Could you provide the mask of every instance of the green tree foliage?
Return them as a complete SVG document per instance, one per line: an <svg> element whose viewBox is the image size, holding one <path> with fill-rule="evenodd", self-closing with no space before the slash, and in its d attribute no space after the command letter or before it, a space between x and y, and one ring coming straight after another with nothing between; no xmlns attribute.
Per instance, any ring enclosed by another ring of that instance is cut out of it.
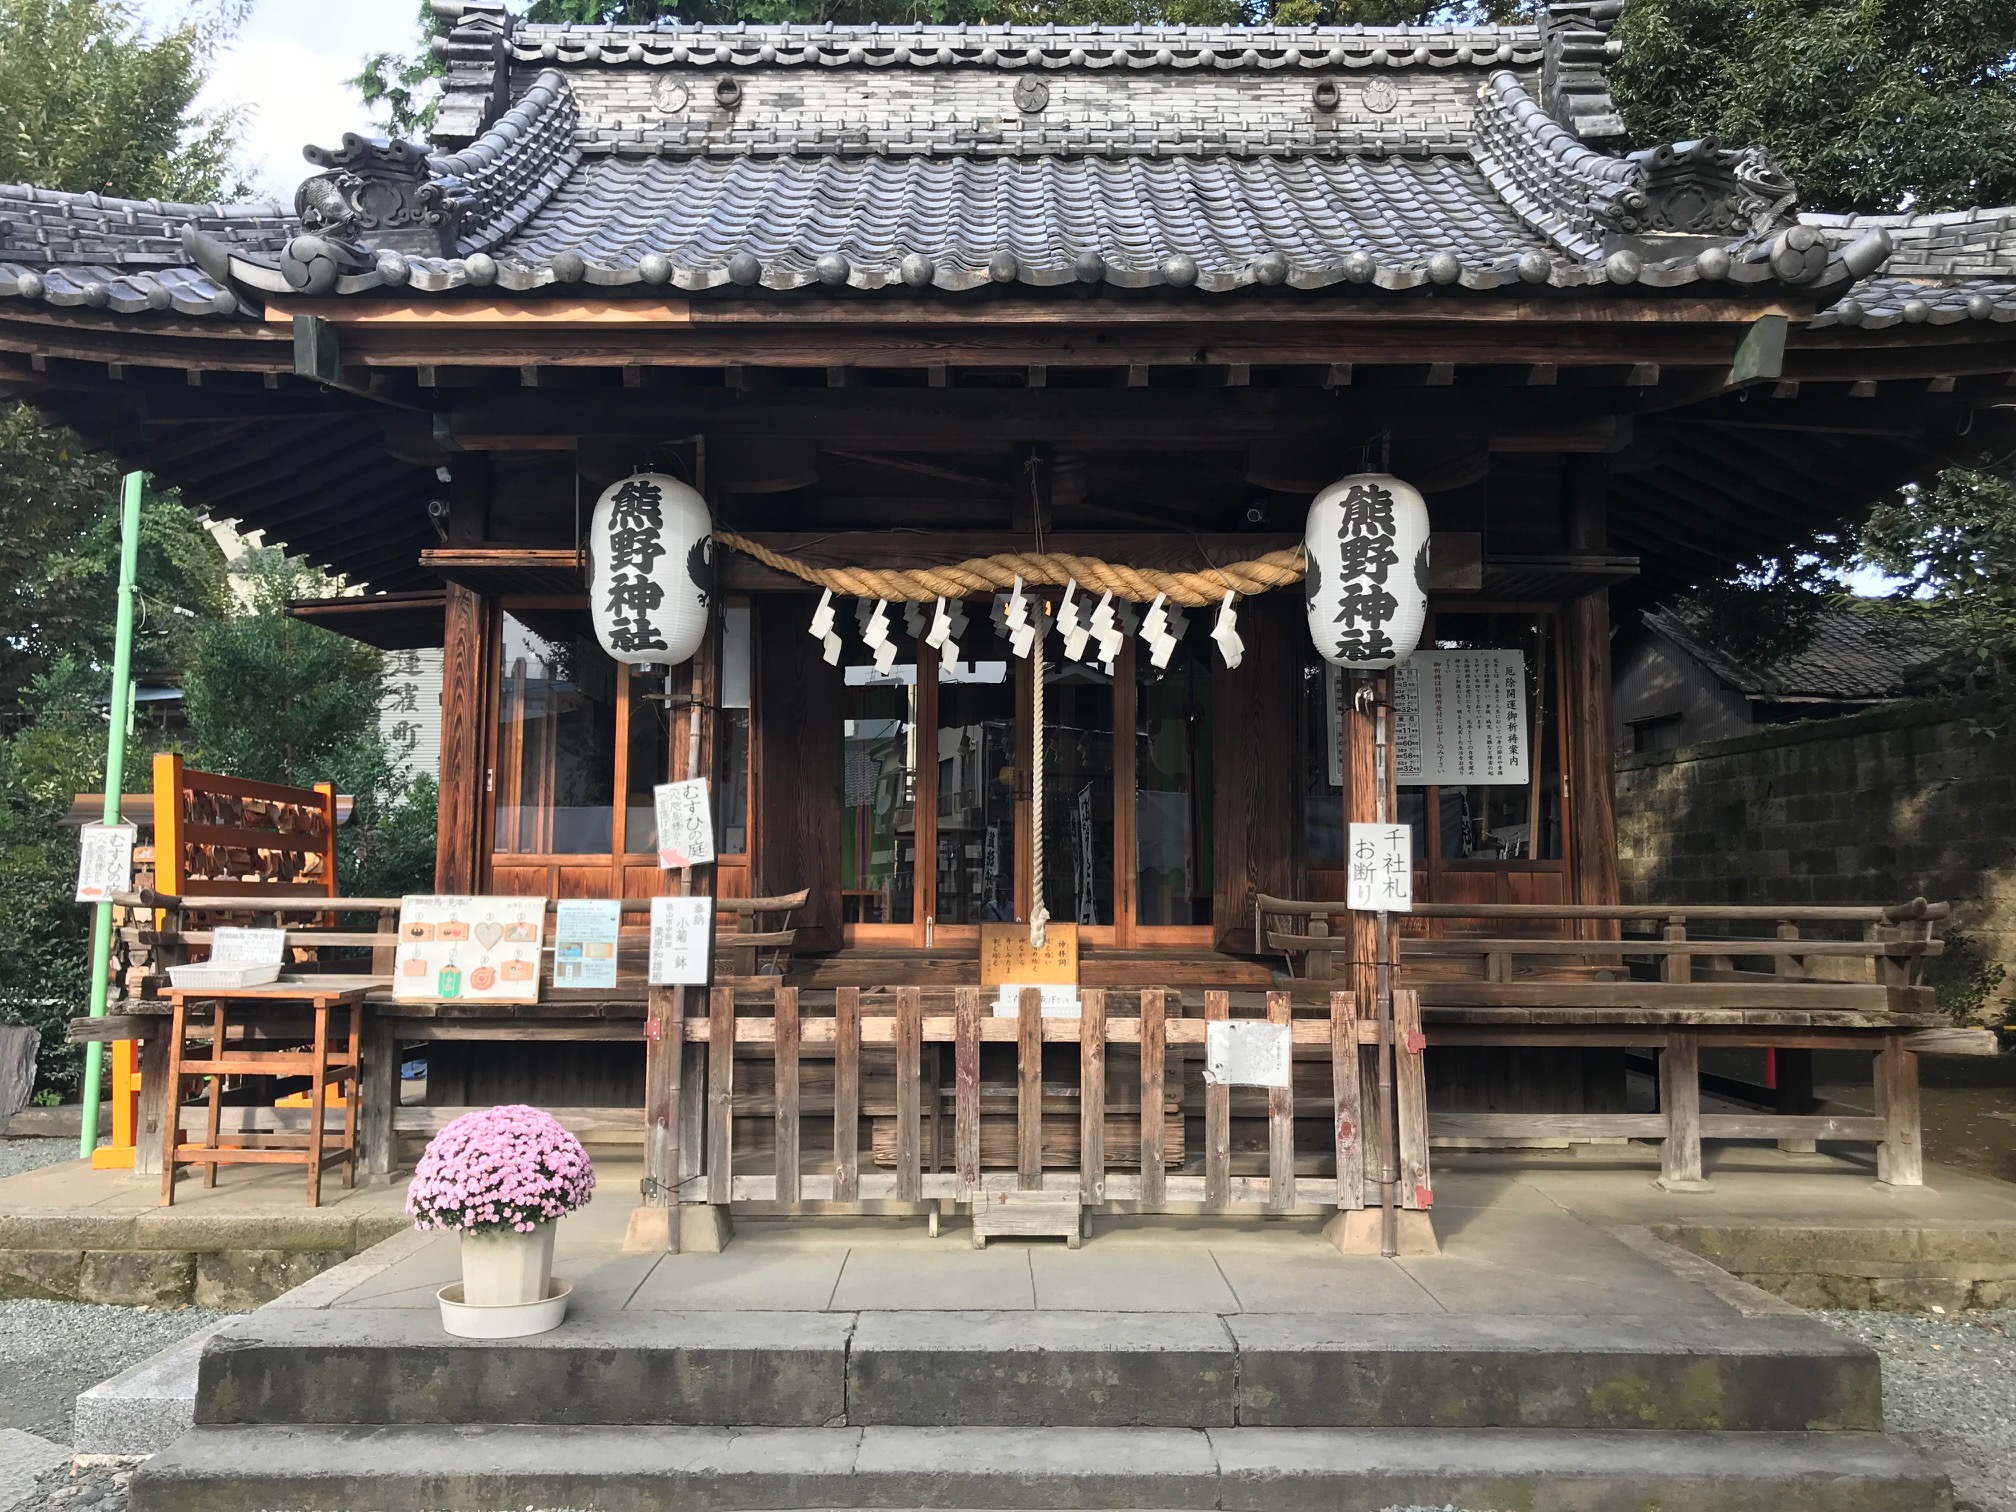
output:
<svg viewBox="0 0 2016 1512"><path fill-rule="evenodd" d="M247 610L199 624L183 682L193 759L206 770L304 788L326 780L355 801L351 819L339 835L339 884L343 894L366 896L411 891L431 878L434 857L433 786L427 782L410 792L400 776L395 752L380 732L379 713L385 692L383 657L371 647L293 618L285 612L290 599L325 596L334 587L324 575L273 550L255 552L245 563L251 601Z"/></svg>
<svg viewBox="0 0 2016 1512"><path fill-rule="evenodd" d="M76 793L99 790L105 756L104 671L67 654L34 680L24 696L33 720L0 746L0 920L0 1021L29 1024L42 1032L37 1085L65 1092L73 1090L81 1063L80 1050L63 1042L68 1020L81 1012L86 994L90 915L71 900L79 847L76 834L59 823ZM147 782L147 753L164 743L164 731L143 717L130 744L123 791L141 790Z"/></svg>
<svg viewBox="0 0 2016 1512"><path fill-rule="evenodd" d="M217 48L234 30L245 9L244 0L229 0L157 36L144 32L133 7L122 0L0 0L0 182L28 182L80 192L94 191L128 197L208 201L230 190L228 163L238 124L232 112L199 112L193 107Z"/></svg>
<svg viewBox="0 0 2016 1512"><path fill-rule="evenodd" d="M1616 30L1623 47L1612 85L1635 140L1642 144L1712 136L1733 144L1765 143L1792 175L1808 204L1842 211L1936 210L2016 201L2016 7L2007 0L1632 0Z"/></svg>
<svg viewBox="0 0 2016 1512"><path fill-rule="evenodd" d="M48 673L66 655L87 664L109 665L115 620L118 549L117 471L109 459L84 449L73 433L44 427L32 409L19 405L0 410L0 515L9 525L0 535L0 620L9 630L0 640L0 708L14 706L35 679ZM133 660L137 677L170 674L184 663L195 619L223 612L226 599L224 561L210 535L172 493L149 491L143 499L138 583L141 594Z"/></svg>
<svg viewBox="0 0 2016 1512"><path fill-rule="evenodd" d="M1929 488L1908 490L1901 498L1877 506L1862 531L1862 559L1900 581L1883 607L1950 651L1959 670L1992 695L1996 713L2003 722L2016 713L2016 484L2005 467L1985 466L1949 469Z"/></svg>

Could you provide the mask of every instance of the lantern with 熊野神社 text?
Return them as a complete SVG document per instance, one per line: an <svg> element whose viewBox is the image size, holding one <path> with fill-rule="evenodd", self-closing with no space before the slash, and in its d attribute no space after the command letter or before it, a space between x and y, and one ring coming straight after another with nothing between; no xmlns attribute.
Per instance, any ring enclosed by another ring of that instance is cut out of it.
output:
<svg viewBox="0 0 2016 1512"><path fill-rule="evenodd" d="M598 641L614 660L634 664L681 664L693 657L705 635L712 592L713 524L704 498L689 485L662 474L640 473L617 482L600 495L591 519L587 549L591 615Z"/></svg>
<svg viewBox="0 0 2016 1512"><path fill-rule="evenodd" d="M1388 473L1366 473L1343 477L1320 492L1312 504L1305 528L1305 598L1309 633L1319 654L1331 664L1353 670L1382 671L1413 654L1425 622L1429 552L1429 519L1424 499L1417 489Z"/></svg>

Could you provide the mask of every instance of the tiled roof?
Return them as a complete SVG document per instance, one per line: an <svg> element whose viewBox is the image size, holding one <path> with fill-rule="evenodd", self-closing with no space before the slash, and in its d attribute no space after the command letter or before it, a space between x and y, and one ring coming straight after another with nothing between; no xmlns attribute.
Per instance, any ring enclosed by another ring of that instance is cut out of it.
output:
<svg viewBox="0 0 2016 1512"><path fill-rule="evenodd" d="M1815 323L1878 330L1902 323L1944 325L1968 321L2016 322L2016 207L1917 215L1875 216L1834 216L1810 214L1801 218L1834 238L1847 239L1878 228L1891 238L1895 250L1879 274L1860 283Z"/></svg>
<svg viewBox="0 0 2016 1512"><path fill-rule="evenodd" d="M909 68L1266 70L1337 67L1360 69L1443 68L1539 63L1543 46L1537 27L1268 27L836 25L521 25L511 33L508 54L519 62L610 67L727 65L741 67Z"/></svg>
<svg viewBox="0 0 2016 1512"><path fill-rule="evenodd" d="M184 240L185 227L194 226L213 239L247 255L275 255L300 228L295 217L273 204L201 205L155 200L135 201L90 194L69 194L26 186L0 185L0 297L34 298L55 306L109 309L125 314L164 310L183 315L232 314L240 303L229 287L193 265Z"/></svg>
<svg viewBox="0 0 2016 1512"><path fill-rule="evenodd" d="M1989 318L2010 300L2009 219L1793 217L1793 189L1765 154L1694 142L1622 156L1601 148L1616 127L1607 91L1609 0L1552 0L1540 25L1475 28L544 27L518 24L496 0L463 0L447 40L442 151L355 137L309 156L326 170L304 182L296 208L135 205L31 190L0 190L0 295L129 311L232 314L267 293L544 287L973 287L1081 282L1226 291L1258 283L1306 290L1723 285L1835 293L1861 280L1842 323L1916 319Z"/></svg>
<svg viewBox="0 0 2016 1512"><path fill-rule="evenodd" d="M1404 288L1429 281L1443 258L1474 280L1515 281L1522 256L1545 256L1546 244L1492 195L1473 166L1462 158L1302 160L1212 158L819 159L599 160L586 163L497 256L497 283L512 288L542 281L571 252L582 262L558 267L597 284L635 276L697 289L740 280L784 289L822 283L877 287L898 282L962 290L991 282L1048 285L1082 280L1134 287L1163 282L1219 290L1257 282L1311 288L1351 280ZM414 272L413 282L454 276L445 261Z"/></svg>
<svg viewBox="0 0 2016 1512"><path fill-rule="evenodd" d="M1832 699L1852 702L1898 698L1925 691L1931 685L1931 669L1942 653L1873 612L1848 608L1825 612L1811 641L1799 651L1766 663L1743 660L1715 644L1696 618L1671 610L1649 610L1642 616L1646 626L1683 648L1724 683L1746 696L1769 699Z"/></svg>

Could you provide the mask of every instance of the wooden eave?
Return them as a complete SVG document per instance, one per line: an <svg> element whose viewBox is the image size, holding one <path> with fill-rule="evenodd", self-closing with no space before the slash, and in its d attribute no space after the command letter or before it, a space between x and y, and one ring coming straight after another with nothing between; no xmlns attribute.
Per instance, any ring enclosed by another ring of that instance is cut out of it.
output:
<svg viewBox="0 0 2016 1512"><path fill-rule="evenodd" d="M288 615L383 650L399 651L441 647L444 643L445 590L430 589L413 591L292 601L287 606Z"/></svg>

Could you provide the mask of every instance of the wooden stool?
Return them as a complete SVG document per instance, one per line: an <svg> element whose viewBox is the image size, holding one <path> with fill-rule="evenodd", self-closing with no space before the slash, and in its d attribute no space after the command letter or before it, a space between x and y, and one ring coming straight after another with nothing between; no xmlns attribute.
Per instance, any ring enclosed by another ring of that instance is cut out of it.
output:
<svg viewBox="0 0 2016 1512"><path fill-rule="evenodd" d="M217 1166L234 1163L306 1165L308 1204L318 1207L322 1172L326 1165L343 1162L345 1188L355 1186L360 1051L364 988L319 992L306 983L252 988L171 991L172 1015L168 1041L162 1206L172 1205L178 1164L203 1165L205 1187L215 1187ZM310 1076L309 1125L305 1135L245 1133L226 1143L220 1139L221 1079L225 1074ZM231 1021L246 1029L248 1019L305 1004L312 1012L312 1049L256 1050L247 1039L234 1048L227 1040ZM209 1077L206 1137L199 1143L184 1143L179 1130L183 1078ZM189 1003L212 1005L208 1057L190 1055L184 1042ZM340 1146L325 1149L324 1116L327 1087L333 1082L344 1088L344 1127ZM348 1056L332 1060L329 1041L330 1008L349 1009Z"/></svg>

